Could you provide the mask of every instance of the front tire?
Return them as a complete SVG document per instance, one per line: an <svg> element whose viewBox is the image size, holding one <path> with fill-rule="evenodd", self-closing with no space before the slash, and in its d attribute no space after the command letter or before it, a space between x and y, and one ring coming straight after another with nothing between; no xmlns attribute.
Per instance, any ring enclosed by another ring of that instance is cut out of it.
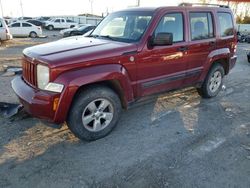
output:
<svg viewBox="0 0 250 188"><path fill-rule="evenodd" d="M201 87L202 88L198 88L197 90L200 95L205 98L211 98L217 96L221 89L223 84L223 78L225 74L224 68L223 68L221 64L215 64L210 70L204 82Z"/></svg>
<svg viewBox="0 0 250 188"><path fill-rule="evenodd" d="M110 133L115 127L118 121L120 115L121 109L121 102L119 98L116 93L115 93L110 89L106 87L100 86L88 88L79 94L73 103L67 119L67 124L69 128L75 136L82 140L91 141L99 139L104 137Z"/></svg>

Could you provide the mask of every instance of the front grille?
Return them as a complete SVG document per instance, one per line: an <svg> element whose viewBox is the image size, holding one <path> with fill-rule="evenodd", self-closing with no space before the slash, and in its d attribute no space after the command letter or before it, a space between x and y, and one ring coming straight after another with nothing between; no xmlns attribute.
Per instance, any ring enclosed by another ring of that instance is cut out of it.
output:
<svg viewBox="0 0 250 188"><path fill-rule="evenodd" d="M28 60L25 58L23 58L22 62L23 74L23 78L25 81L33 86L37 86L36 73L36 65L32 62Z"/></svg>

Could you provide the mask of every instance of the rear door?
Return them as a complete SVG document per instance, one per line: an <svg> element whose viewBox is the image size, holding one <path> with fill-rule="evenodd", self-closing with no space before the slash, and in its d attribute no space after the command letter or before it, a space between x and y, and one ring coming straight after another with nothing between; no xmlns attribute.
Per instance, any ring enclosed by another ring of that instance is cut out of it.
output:
<svg viewBox="0 0 250 188"><path fill-rule="evenodd" d="M28 23L22 23L22 28L23 36L29 36L31 31L32 31L32 25Z"/></svg>
<svg viewBox="0 0 250 188"><path fill-rule="evenodd" d="M69 23L67 23L65 19L61 19L61 27L64 28L69 28Z"/></svg>
<svg viewBox="0 0 250 188"><path fill-rule="evenodd" d="M215 28L214 20L215 20L213 12L207 11L196 11L190 10L188 12L189 24L188 22L189 28L189 37L188 58L188 62L187 73L191 76L186 79L184 84L192 84L198 81L202 72L205 63L207 63L208 56L212 51L216 49L216 45Z"/></svg>

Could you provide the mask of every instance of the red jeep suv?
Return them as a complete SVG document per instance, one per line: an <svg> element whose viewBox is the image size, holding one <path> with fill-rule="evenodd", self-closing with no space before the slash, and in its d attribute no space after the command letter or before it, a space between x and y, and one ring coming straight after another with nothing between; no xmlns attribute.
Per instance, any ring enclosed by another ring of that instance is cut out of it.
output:
<svg viewBox="0 0 250 188"><path fill-rule="evenodd" d="M85 140L95 140L103 137L110 133L117 123L122 108L126 109L140 98L157 93L194 85L203 97L208 98L216 96L221 89L224 76L228 74L235 64L237 58L235 54L237 45L237 39L234 20L231 10L225 6L196 6L189 4L184 4L174 7L144 8L136 8L115 12L107 16L88 37L70 38L28 48L23 51L24 56L22 61L23 73L21 77L16 77L12 82L12 87L19 98L26 111L36 117L46 119L59 124L66 122L70 130L78 137Z"/></svg>

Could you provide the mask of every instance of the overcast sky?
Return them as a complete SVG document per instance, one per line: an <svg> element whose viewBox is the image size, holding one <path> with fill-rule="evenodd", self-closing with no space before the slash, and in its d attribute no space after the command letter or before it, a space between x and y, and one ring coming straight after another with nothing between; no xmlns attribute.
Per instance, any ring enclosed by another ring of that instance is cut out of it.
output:
<svg viewBox="0 0 250 188"><path fill-rule="evenodd" d="M24 16L30 16L34 17L39 16L74 15L85 13L91 13L91 5L90 1L93 1L93 13L100 15L104 14L108 11L111 12L129 7L136 5L137 0L0 0L2 3L2 5L4 16L18 17L22 16L20 2L22 2L23 8ZM182 2L199 2L199 0L141 0L141 6L148 7L146 6L151 6L155 7L160 6L172 6L177 5ZM244 11L244 3L239 8L238 12ZM211 3L216 3L216 0L210 0ZM0 16L2 16L1 7L0 9Z"/></svg>
<svg viewBox="0 0 250 188"><path fill-rule="evenodd" d="M90 0L21 0L23 5L24 16L44 16L49 15L47 16L58 15L76 15L82 13L90 13L91 9ZM111 12L117 10L123 9L136 4L136 0L93 0L93 13L101 15L102 13L106 13L107 9ZM20 0L1 0L3 9L4 16L10 16L17 17L21 16L21 11ZM141 0L141 6L165 6L178 5L183 0ZM0 8L0 16L2 14Z"/></svg>

